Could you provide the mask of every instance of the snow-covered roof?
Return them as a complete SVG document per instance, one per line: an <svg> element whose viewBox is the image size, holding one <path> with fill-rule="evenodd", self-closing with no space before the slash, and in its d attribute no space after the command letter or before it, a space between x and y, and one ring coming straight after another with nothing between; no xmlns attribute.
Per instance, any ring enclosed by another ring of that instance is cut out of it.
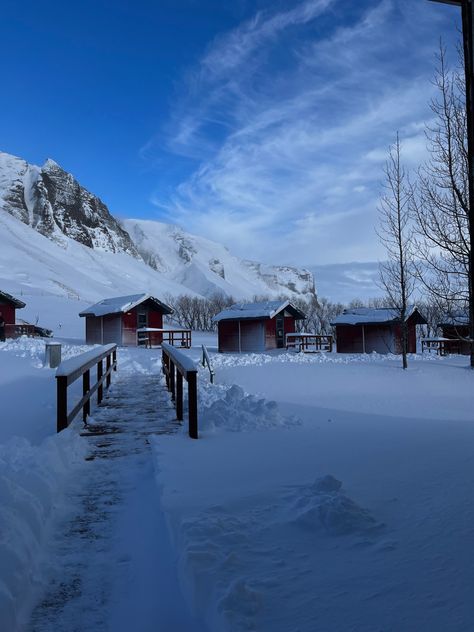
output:
<svg viewBox="0 0 474 632"><path fill-rule="evenodd" d="M214 322L225 320L260 319L271 319L277 314L284 310L288 310L296 319L304 319L305 315L288 301L264 301L266 302L246 303L237 303L219 313L212 318Z"/></svg>
<svg viewBox="0 0 474 632"><path fill-rule="evenodd" d="M438 327L453 326L465 326L469 325L469 316L464 312L456 312L444 315L442 321L437 324Z"/></svg>
<svg viewBox="0 0 474 632"><path fill-rule="evenodd" d="M24 308L26 304L22 301L5 292L1 291L0 292L0 301L9 303L13 305L17 308Z"/></svg>
<svg viewBox="0 0 474 632"><path fill-rule="evenodd" d="M173 310L168 306L149 294L144 293L125 296L108 298L101 301L80 312L79 316L93 316L98 317L118 313L124 313L132 309L148 300L154 303L166 314L171 314Z"/></svg>
<svg viewBox="0 0 474 632"><path fill-rule="evenodd" d="M400 320L399 310L395 308L368 308L362 307L358 308L348 309L331 321L331 325L352 325L373 324L399 322ZM427 322L419 312L416 306L408 306L406 313L406 320L415 314L417 317L417 324L423 324Z"/></svg>

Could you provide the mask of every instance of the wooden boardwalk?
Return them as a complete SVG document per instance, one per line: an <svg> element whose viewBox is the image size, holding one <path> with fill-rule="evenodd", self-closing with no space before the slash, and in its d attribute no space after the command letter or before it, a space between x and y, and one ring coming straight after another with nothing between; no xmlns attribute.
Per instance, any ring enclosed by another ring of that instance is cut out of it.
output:
<svg viewBox="0 0 474 632"><path fill-rule="evenodd" d="M150 630L190 631L199 629L187 616L184 604L180 604L175 565L159 503L159 491L156 485L150 436L175 433L180 425L166 389L162 386L158 375L138 375L119 377L107 393L102 405L92 413L92 422L82 434L88 445L86 466L67 491L67 501L70 506L69 516L56 526L45 561L50 571L49 588L32 612L29 632L89 632L132 630L139 632ZM168 574L167 585L163 586L161 576ZM156 564L162 567L153 580ZM171 591L173 599L163 596ZM168 566L167 573L163 573L163 564Z"/></svg>

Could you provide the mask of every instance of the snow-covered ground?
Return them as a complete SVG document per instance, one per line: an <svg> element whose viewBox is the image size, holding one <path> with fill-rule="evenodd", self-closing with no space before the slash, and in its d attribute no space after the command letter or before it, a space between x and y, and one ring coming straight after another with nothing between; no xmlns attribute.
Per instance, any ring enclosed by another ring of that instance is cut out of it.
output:
<svg viewBox="0 0 474 632"><path fill-rule="evenodd" d="M473 376L464 357L412 357L406 373L395 356L305 355L282 352L263 354L219 355L213 335L195 334L190 355L198 361L202 341L209 346L216 374L216 385L209 384L207 369L200 368L199 385L200 440L189 440L184 424L181 433L151 437L153 468L143 465L143 498L157 497L149 512L126 494L112 536L119 542L133 525L125 519L129 511L142 517L133 527L134 554L130 563L136 587L146 579L142 602L152 597L154 580L158 599L174 561L178 560L181 592L200 629L216 631L392 632L462 632L474 629L474 610L470 599L474 576L472 544L474 464ZM55 532L64 517L74 512L80 486L93 480L94 461L84 461L84 439L79 436L80 423L55 436L54 371L43 366L43 342L25 339L0 345L0 386L3 394L0 444L0 630L27 630L28 611L43 597L49 575L61 565L52 547ZM126 587L118 572L125 564L115 562L110 571L114 575L108 629L116 631L132 620L132 600L139 597L138 587L121 600L117 595ZM140 349L119 351L119 375L152 376L160 371L159 352ZM160 607L143 605L150 617L140 616L137 632L159 628ZM173 549L149 528L149 522L167 525ZM63 344L63 357L71 357L86 348L68 341ZM141 468L122 476L139 489ZM169 607L178 595L170 589L166 597Z"/></svg>
<svg viewBox="0 0 474 632"><path fill-rule="evenodd" d="M474 610L470 596L474 578L474 554L472 550L473 503L470 492L474 483L472 376L464 358L412 357L408 372L401 371L399 358L384 356L306 355L276 353L259 355L221 355L213 357L218 386L226 396L200 411L204 428L200 442L190 442L185 436L164 438L154 446L163 505L180 558L181 577L190 601L212 630L305 631L466 631L474 628ZM214 398L211 387L205 387L201 399Z"/></svg>

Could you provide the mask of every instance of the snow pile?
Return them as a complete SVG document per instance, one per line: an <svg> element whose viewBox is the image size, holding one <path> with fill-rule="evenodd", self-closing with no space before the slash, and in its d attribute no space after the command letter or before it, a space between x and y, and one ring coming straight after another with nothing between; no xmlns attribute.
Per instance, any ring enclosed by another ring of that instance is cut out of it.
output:
<svg viewBox="0 0 474 632"><path fill-rule="evenodd" d="M45 365L45 344L48 342L57 342L53 339L31 338L22 335L19 339L8 339L4 342L0 342L0 351L12 353L16 357L28 359L31 361L31 365L35 368L50 368ZM61 342L61 354L62 360L69 359L90 350L92 346L82 345L73 345Z"/></svg>
<svg viewBox="0 0 474 632"><path fill-rule="evenodd" d="M290 427L300 424L299 420L294 416L285 416L280 413L278 405L275 401L271 401L248 394L239 386L235 384L228 386L206 384L205 378L199 381L199 396L200 400L199 415L199 427L201 431L209 431L224 430L234 432L244 432L281 427Z"/></svg>
<svg viewBox="0 0 474 632"><path fill-rule="evenodd" d="M33 446L24 438L15 438L0 447L0 544L0 618L2 629L12 631L19 629L36 590L38 590L45 574L47 561L42 559L42 551L48 535L48 527L52 515L56 520L60 512L61 492L69 477L75 475L84 463L84 444L72 428L46 440L39 446Z"/></svg>
<svg viewBox="0 0 474 632"><path fill-rule="evenodd" d="M316 529L323 527L329 535L347 535L356 533L373 532L380 529L384 526L375 520L370 513L341 492L342 483L331 475L327 475L321 478L316 479L315 483L308 487L302 489L295 503L295 522L305 528Z"/></svg>
<svg viewBox="0 0 474 632"><path fill-rule="evenodd" d="M244 366L261 366L267 364L331 364L339 365L356 364L369 365L382 362L387 363L395 362L401 364L400 356L392 354L379 354L375 352L368 354L342 354L321 352L315 353L299 353L292 351L277 352L273 351L268 353L212 354L212 362L215 369L222 368ZM408 363L418 363L428 361L441 361L443 357L433 354L408 354Z"/></svg>

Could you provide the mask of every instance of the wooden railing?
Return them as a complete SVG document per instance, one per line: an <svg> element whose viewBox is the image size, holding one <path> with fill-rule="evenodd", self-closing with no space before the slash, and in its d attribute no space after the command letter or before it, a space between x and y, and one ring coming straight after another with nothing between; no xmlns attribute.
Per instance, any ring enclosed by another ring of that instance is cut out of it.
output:
<svg viewBox="0 0 474 632"><path fill-rule="evenodd" d="M215 373L211 363L208 351L205 345L202 345L202 365L204 368L207 364L208 370L209 368L210 381L213 385L214 379Z"/></svg>
<svg viewBox="0 0 474 632"><path fill-rule="evenodd" d="M5 324L5 334L6 338L16 338L25 335L29 337L35 337L35 326L30 324Z"/></svg>
<svg viewBox="0 0 474 632"><path fill-rule="evenodd" d="M183 420L183 379L187 380L188 388L188 431L190 438L198 439L197 383L197 368L195 362L185 354L168 343L162 343L162 368L165 375L167 388L171 393L171 397L176 407L176 416L179 421Z"/></svg>
<svg viewBox="0 0 474 632"><path fill-rule="evenodd" d="M332 352L333 346L333 338L331 335L327 335L304 333L290 333L286 335L286 348L288 349L292 347L299 351L306 352Z"/></svg>
<svg viewBox="0 0 474 632"><path fill-rule="evenodd" d="M107 389L110 385L112 371L117 371L117 344L107 344L64 361L59 366L56 372L57 390L57 432L66 429L82 408L84 424L87 421L87 417L90 413L90 399L97 390L97 403L100 404L103 398L104 381ZM68 414L68 387L82 376L83 380L83 395L81 399ZM97 381L91 388L90 381L90 369L97 365ZM105 358L106 364L106 369L104 374L103 362Z"/></svg>
<svg viewBox="0 0 474 632"><path fill-rule="evenodd" d="M148 348L160 346L162 342L166 342L176 347L187 348L191 348L191 341L192 333L190 329L174 329L152 328L142 328L137 330L137 344L143 344Z"/></svg>

